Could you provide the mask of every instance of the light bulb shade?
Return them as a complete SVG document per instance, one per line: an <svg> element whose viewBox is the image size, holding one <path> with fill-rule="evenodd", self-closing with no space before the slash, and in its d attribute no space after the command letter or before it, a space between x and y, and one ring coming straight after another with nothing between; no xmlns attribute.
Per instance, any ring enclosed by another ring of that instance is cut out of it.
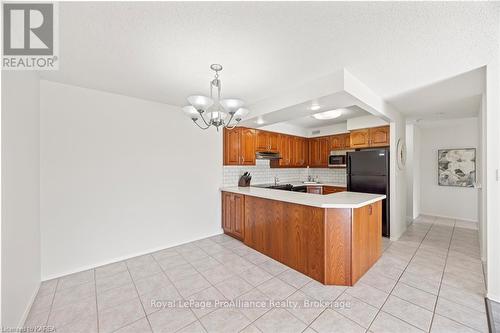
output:
<svg viewBox="0 0 500 333"><path fill-rule="evenodd" d="M200 116L199 112L193 106L189 105L188 106L184 106L182 109L186 116L190 118L191 119L198 119Z"/></svg>
<svg viewBox="0 0 500 333"><path fill-rule="evenodd" d="M244 118L250 111L248 109L244 108L239 108L236 112L234 116L236 117L234 118L240 119Z"/></svg>
<svg viewBox="0 0 500 333"><path fill-rule="evenodd" d="M206 111L209 107L213 105L214 101L210 98L205 96L199 95L192 95L187 98L187 101L197 110L201 110Z"/></svg>
<svg viewBox="0 0 500 333"><path fill-rule="evenodd" d="M319 120L327 120L337 118L341 116L342 114L342 110L340 109L335 109L337 110L332 110L314 114L313 113L312 117Z"/></svg>
<svg viewBox="0 0 500 333"><path fill-rule="evenodd" d="M244 101L239 99L224 99L219 101L220 104L228 113L233 114L244 105Z"/></svg>
<svg viewBox="0 0 500 333"><path fill-rule="evenodd" d="M214 111L207 113L208 118L211 120L223 120L227 117L227 113L220 111Z"/></svg>

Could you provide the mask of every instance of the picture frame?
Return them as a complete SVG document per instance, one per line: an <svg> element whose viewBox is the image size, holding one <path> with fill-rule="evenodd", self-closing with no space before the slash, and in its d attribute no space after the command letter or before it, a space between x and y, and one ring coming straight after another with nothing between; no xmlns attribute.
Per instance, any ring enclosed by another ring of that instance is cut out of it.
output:
<svg viewBox="0 0 500 333"><path fill-rule="evenodd" d="M455 148L451 149L438 149L438 185L441 186L462 187L471 188L475 186L476 178L476 148Z"/></svg>

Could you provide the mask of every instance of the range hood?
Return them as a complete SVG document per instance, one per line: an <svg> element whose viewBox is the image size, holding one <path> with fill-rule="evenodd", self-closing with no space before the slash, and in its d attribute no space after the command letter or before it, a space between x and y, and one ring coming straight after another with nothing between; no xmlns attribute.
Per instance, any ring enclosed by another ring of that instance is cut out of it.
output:
<svg viewBox="0 0 500 333"><path fill-rule="evenodd" d="M274 160L278 160L282 158L279 154L280 153L272 152L256 152L256 159Z"/></svg>

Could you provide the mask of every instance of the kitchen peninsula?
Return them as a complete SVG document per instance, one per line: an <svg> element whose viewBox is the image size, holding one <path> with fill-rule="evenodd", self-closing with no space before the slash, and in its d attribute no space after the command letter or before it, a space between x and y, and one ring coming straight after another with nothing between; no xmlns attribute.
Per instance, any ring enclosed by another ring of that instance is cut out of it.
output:
<svg viewBox="0 0 500 333"><path fill-rule="evenodd" d="M242 241L248 246L326 285L342 285L351 286L380 258L382 245L381 234L382 208L381 203L386 196L382 195L350 192L342 192L325 195L275 190L255 187L222 187L222 225L225 233Z"/></svg>

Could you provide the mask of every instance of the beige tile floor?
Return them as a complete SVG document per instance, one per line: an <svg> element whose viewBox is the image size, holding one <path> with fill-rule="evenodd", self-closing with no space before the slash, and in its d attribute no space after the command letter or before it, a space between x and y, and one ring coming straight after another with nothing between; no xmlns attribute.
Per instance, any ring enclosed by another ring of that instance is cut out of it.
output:
<svg viewBox="0 0 500 333"><path fill-rule="evenodd" d="M472 229L473 223L423 216L411 225L403 236L396 242L384 241L384 251L381 258L354 287L325 286L247 247L240 242L224 235L220 235L90 270L43 282L26 322L26 326L48 325L56 328L58 332L247 332L423 332L488 332L483 296L485 292L482 266L480 261L477 231ZM167 300L177 306L160 306L153 301L165 301L159 305L167 305ZM271 303L271 300L288 301Z"/></svg>

